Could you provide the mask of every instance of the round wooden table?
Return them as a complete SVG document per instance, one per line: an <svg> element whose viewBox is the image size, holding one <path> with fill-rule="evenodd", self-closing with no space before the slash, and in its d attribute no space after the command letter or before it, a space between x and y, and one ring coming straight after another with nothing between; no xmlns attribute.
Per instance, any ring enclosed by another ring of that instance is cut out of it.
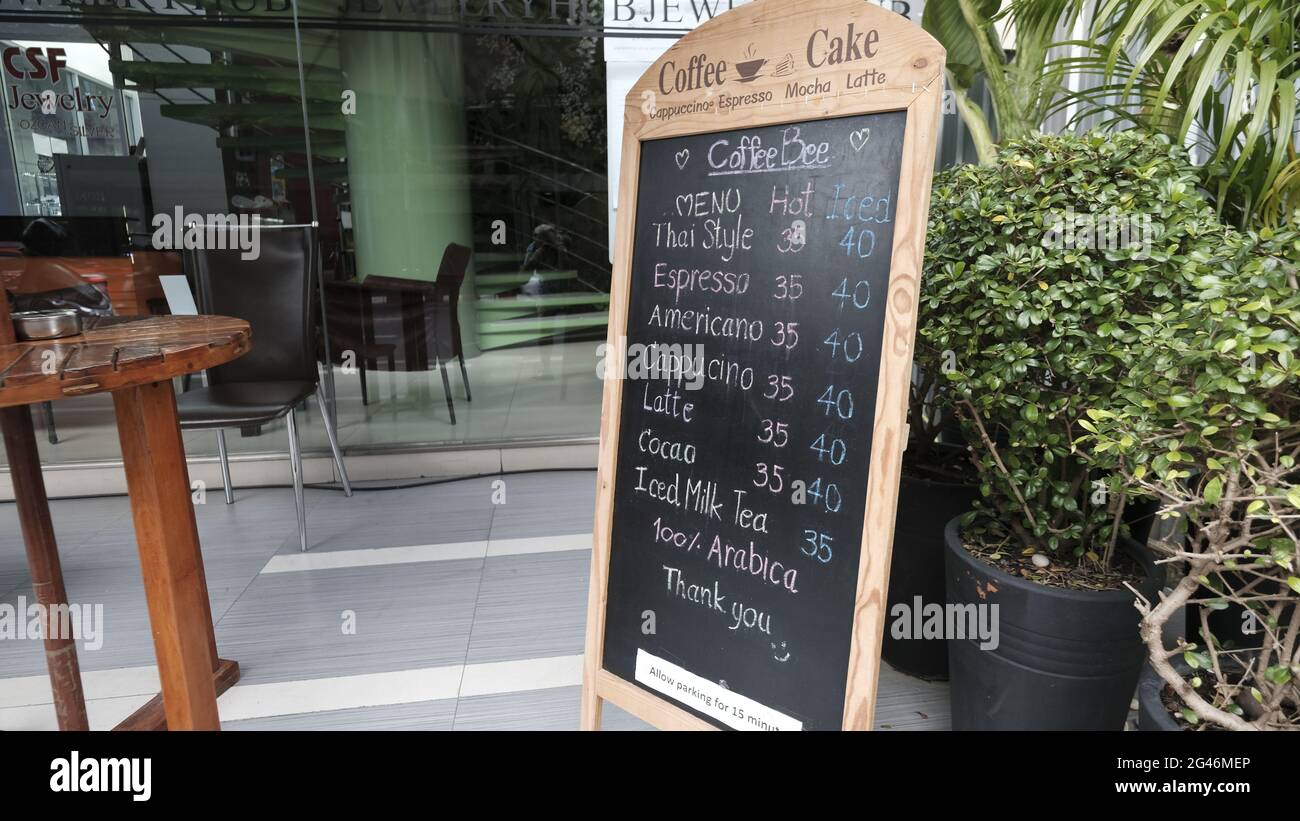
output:
<svg viewBox="0 0 1300 821"><path fill-rule="evenodd" d="M238 664L218 658L191 496L191 490L171 379L228 362L250 350L250 328L244 320L207 316L123 317L91 318L83 335L44 342L15 342L5 297L0 289L0 420L36 598L42 606L42 630L60 729L89 729L73 637L50 635L48 613L67 602L29 405L101 392L112 392L162 690L159 696L121 724L118 728L220 729L215 697L238 679Z"/></svg>

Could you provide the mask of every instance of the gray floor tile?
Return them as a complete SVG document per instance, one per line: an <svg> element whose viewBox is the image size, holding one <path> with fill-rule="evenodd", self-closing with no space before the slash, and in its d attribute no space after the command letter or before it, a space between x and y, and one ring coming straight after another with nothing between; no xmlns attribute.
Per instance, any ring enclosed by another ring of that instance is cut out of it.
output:
<svg viewBox="0 0 1300 821"><path fill-rule="evenodd" d="M222 723L223 731L312 731L335 730L439 731L451 729L456 702L452 699L414 703L271 717Z"/></svg>
<svg viewBox="0 0 1300 821"><path fill-rule="evenodd" d="M581 533L590 533L593 527L595 498L595 471L557 471L506 476L507 504L499 505L492 521L491 538L496 539L523 538Z"/></svg>
<svg viewBox="0 0 1300 821"><path fill-rule="evenodd" d="M466 652L482 561L467 560L260 575L218 621L215 632L222 656L240 661L244 683L257 683L380 672L462 663ZM355 613L356 635L344 634L344 611Z"/></svg>
<svg viewBox="0 0 1300 821"><path fill-rule="evenodd" d="M482 479L462 483L382 491L361 491L348 498L338 491L310 491L307 527L310 550L318 552L486 540L488 536L493 515L490 486ZM296 525L290 519L291 529L279 552L298 552ZM291 498L288 512L293 515Z"/></svg>
<svg viewBox="0 0 1300 821"><path fill-rule="evenodd" d="M485 561L467 660L469 664L576 654L583 652L586 611L586 597L590 555L586 550L489 558Z"/></svg>

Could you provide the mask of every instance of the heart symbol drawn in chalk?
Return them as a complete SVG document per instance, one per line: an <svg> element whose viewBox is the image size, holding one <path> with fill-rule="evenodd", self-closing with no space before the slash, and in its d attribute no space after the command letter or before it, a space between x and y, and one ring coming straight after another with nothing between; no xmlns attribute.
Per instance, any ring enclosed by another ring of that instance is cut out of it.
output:
<svg viewBox="0 0 1300 821"><path fill-rule="evenodd" d="M679 170L683 170L689 160L690 154L689 149L683 149L677 153L675 157Z"/></svg>
<svg viewBox="0 0 1300 821"><path fill-rule="evenodd" d="M864 128L850 133L850 142L855 152L860 150L868 143L870 136L870 128Z"/></svg>

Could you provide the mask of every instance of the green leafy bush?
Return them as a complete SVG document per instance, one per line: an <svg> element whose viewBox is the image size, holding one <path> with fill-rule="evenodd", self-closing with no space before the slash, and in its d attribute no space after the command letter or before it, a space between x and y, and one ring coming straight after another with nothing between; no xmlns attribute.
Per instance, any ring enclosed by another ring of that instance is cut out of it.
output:
<svg viewBox="0 0 1300 821"><path fill-rule="evenodd" d="M1106 468L1113 493L1156 497L1165 516L1179 516L1186 525L1187 539L1154 547L1185 575L1161 602L1144 602L1142 630L1152 665L1185 704L1185 719L1233 729L1300 728L1300 483L1300 289L1300 232L1263 232L1244 234L1226 230L1220 239L1191 254L1183 274L1193 292L1147 313L1128 317L1113 334L1138 354L1107 407L1090 408L1079 443L1081 454ZM1250 613L1263 644L1258 648L1225 645L1211 632L1207 613L1233 604ZM1205 643L1165 644L1163 626L1199 593ZM1168 662L1181 656L1192 670L1185 675Z"/></svg>
<svg viewBox="0 0 1300 821"><path fill-rule="evenodd" d="M1074 450L1085 409L1110 409L1118 400L1115 387L1137 360L1134 339L1117 333L1127 317L1149 313L1195 289L1183 274L1204 242L1224 232L1195 186L1196 174L1181 150L1150 137L1118 134L1077 137L1037 136L1003 146L993 165L959 167L941 174L934 183L919 322L918 361L920 371L947 376L941 401L960 421L982 488L975 519L1017 541L1025 550L1054 551L1056 559L1109 564L1124 502L1097 490L1097 471ZM1115 242L1125 223L1131 243Z"/></svg>

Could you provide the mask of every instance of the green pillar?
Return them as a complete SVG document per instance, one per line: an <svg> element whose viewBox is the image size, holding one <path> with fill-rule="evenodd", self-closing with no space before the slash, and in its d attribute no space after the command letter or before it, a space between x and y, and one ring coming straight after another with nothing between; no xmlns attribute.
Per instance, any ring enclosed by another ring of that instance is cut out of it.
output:
<svg viewBox="0 0 1300 821"><path fill-rule="evenodd" d="M467 164L460 37L456 34L361 30L341 32L339 51L346 88L356 93L356 112L345 117L348 171L358 275L382 275L434 281L446 244L455 242L472 247L470 176ZM466 355L478 354L472 265L461 294L461 324Z"/></svg>

